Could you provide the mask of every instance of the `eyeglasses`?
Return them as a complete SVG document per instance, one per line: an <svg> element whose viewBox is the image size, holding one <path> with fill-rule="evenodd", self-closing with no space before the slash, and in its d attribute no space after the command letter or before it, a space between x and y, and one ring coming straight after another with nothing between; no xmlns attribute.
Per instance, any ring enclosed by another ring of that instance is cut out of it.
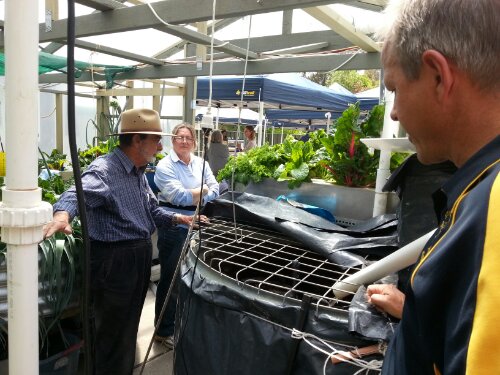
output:
<svg viewBox="0 0 500 375"><path fill-rule="evenodd" d="M189 137L181 136L173 136L172 138L175 142L182 143L180 142L193 143L194 141L194 139Z"/></svg>

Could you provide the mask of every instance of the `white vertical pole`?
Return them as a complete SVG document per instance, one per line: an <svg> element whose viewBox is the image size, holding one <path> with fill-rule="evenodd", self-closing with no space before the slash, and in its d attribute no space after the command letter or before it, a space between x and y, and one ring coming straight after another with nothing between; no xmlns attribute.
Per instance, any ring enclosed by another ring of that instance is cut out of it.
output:
<svg viewBox="0 0 500 375"><path fill-rule="evenodd" d="M219 121L220 109L221 108L217 107L216 112L216 119L215 128L216 130L219 129Z"/></svg>
<svg viewBox="0 0 500 375"><path fill-rule="evenodd" d="M38 67L38 43L39 37L38 0L5 0L5 64L6 76L5 80L6 96L6 185L3 189L0 207L0 219L2 241L7 242L7 262L8 318L9 374L38 374L38 244L42 239L42 226L52 218L52 209L49 204L41 201L41 191L37 184L37 158L39 110Z"/></svg>
<svg viewBox="0 0 500 375"><path fill-rule="evenodd" d="M268 120L266 119L264 119L263 134L264 142L262 143L266 143L267 133L267 126Z"/></svg>
<svg viewBox="0 0 500 375"><path fill-rule="evenodd" d="M377 170L377 174L375 190L373 216L377 216L386 213L387 205L387 193L382 191L384 185L390 175L390 167L391 151L381 149L380 153L379 166ZM394 101L394 94L386 90L385 103L384 123L381 138L393 138L394 127L397 126L397 122L393 121L390 116Z"/></svg>
<svg viewBox="0 0 500 375"><path fill-rule="evenodd" d="M264 102L262 101L260 102L259 103L259 113L258 140L258 146L262 146L263 142L263 130L264 110Z"/></svg>
<svg viewBox="0 0 500 375"><path fill-rule="evenodd" d="M329 134L330 128L331 113L330 112L326 112L328 113L325 113L325 116L327 120L326 121L326 133Z"/></svg>

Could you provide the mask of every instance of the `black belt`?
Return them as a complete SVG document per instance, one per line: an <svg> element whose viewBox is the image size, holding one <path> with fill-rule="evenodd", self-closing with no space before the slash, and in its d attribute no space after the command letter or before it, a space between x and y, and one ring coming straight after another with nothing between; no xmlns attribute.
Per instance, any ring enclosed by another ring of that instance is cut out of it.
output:
<svg viewBox="0 0 500 375"><path fill-rule="evenodd" d="M192 211L195 211L197 207L198 206L182 206L174 205L168 202L160 201L159 200L159 205L162 206L171 208L176 209Z"/></svg>

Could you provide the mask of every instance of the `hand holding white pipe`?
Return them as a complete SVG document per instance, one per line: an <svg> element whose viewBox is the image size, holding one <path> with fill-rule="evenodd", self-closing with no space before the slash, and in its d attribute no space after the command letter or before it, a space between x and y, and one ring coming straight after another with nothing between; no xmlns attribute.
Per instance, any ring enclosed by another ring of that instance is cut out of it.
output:
<svg viewBox="0 0 500 375"><path fill-rule="evenodd" d="M406 245L402 248L346 278L335 283L332 288L335 296L340 300L352 292L353 293L357 290L360 285L369 284L411 265L417 261L420 254L425 245L435 231L434 230Z"/></svg>

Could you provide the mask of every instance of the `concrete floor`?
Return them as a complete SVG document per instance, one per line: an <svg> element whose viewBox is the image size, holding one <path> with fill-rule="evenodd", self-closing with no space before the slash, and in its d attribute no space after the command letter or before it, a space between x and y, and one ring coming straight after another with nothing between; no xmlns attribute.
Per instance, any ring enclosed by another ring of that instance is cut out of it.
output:
<svg viewBox="0 0 500 375"><path fill-rule="evenodd" d="M151 289L148 292L141 317L137 341L136 360L135 359L136 367L133 373L135 375L139 375L141 370L142 365L154 331L153 321L154 319L154 313L155 297ZM168 375L173 374L173 352L156 342L154 342L143 372L144 375Z"/></svg>

